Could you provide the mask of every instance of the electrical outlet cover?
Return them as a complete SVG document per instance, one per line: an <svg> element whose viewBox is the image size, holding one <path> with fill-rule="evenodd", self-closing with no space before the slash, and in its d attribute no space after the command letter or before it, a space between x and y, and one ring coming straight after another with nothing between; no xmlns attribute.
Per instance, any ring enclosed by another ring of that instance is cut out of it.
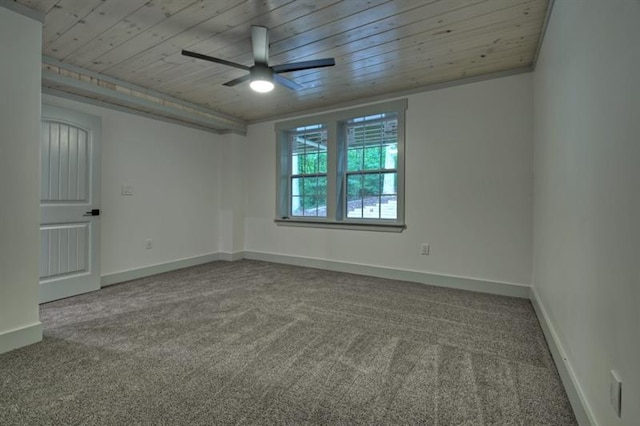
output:
<svg viewBox="0 0 640 426"><path fill-rule="evenodd" d="M621 418L621 408L622 398L622 382L617 373L613 370L611 370L610 385L610 402L618 418Z"/></svg>

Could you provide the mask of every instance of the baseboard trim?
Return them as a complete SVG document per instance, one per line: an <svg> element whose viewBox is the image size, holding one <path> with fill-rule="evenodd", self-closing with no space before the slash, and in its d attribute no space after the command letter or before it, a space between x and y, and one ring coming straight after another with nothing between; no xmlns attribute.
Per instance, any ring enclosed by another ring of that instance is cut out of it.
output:
<svg viewBox="0 0 640 426"><path fill-rule="evenodd" d="M561 341L549 317L545 308L534 287L531 287L529 296L551 352L555 364L567 394L577 420L580 426L598 426L598 424L580 386L575 373L567 356Z"/></svg>
<svg viewBox="0 0 640 426"><path fill-rule="evenodd" d="M129 270L101 276L101 288L111 285L146 277L153 275L219 260L224 261L237 261L245 258L249 259L321 269L413 282L438 286L522 298L529 298L530 287L526 285L469 278L390 268L377 266L304 257L252 251L241 251L237 252L220 252Z"/></svg>
<svg viewBox="0 0 640 426"><path fill-rule="evenodd" d="M11 351L15 349L33 344L41 341L43 336L42 329L42 324L39 322L16 329L0 333L0 354Z"/></svg>
<svg viewBox="0 0 640 426"><path fill-rule="evenodd" d="M215 253L172 261L124 271L109 274L101 276L101 287L104 287L124 282L146 277L157 274L211 262L216 261L221 259L221 253Z"/></svg>
<svg viewBox="0 0 640 426"><path fill-rule="evenodd" d="M236 261L241 260L245 258L245 253L244 251L240 251L238 252L219 252L219 260L228 261Z"/></svg>
<svg viewBox="0 0 640 426"><path fill-rule="evenodd" d="M390 279L406 281L438 286L522 298L529 298L529 286L520 284L499 282L463 277L435 274L418 271L405 270L361 264L287 255L250 251L244 251L244 258L307 267Z"/></svg>

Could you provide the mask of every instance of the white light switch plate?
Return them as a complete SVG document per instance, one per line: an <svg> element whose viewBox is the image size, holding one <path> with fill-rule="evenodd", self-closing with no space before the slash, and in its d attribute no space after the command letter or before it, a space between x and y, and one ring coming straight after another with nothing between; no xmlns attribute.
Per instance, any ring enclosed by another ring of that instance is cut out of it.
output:
<svg viewBox="0 0 640 426"><path fill-rule="evenodd" d="M121 191L121 195L133 195L133 187L134 186L130 185L123 184L122 187Z"/></svg>

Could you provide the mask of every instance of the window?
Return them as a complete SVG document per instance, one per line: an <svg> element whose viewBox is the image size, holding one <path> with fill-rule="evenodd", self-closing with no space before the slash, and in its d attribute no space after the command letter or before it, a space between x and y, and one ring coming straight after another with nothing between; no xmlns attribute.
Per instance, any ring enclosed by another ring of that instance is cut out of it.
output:
<svg viewBox="0 0 640 426"><path fill-rule="evenodd" d="M397 113L383 113L351 119L342 125L346 142L346 191L347 195L346 212L346 218L397 219L397 126L398 122Z"/></svg>
<svg viewBox="0 0 640 426"><path fill-rule="evenodd" d="M404 229L404 114L407 104L406 100L397 101L284 122L276 124L277 144L277 201L276 222L282 225L336 227L397 231Z"/></svg>
<svg viewBox="0 0 640 426"><path fill-rule="evenodd" d="M308 217L326 217L327 193L327 131L324 125L310 125L291 130L288 135L288 141L291 160L290 182L291 194L291 216Z"/></svg>

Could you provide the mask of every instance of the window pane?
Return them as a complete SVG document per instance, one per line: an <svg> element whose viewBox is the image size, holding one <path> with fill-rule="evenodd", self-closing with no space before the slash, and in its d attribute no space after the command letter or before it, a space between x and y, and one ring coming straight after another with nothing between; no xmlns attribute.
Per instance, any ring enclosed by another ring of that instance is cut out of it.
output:
<svg viewBox="0 0 640 426"><path fill-rule="evenodd" d="M356 200L360 200L362 197L362 175L359 174L347 175L347 191L348 201Z"/></svg>
<svg viewBox="0 0 640 426"><path fill-rule="evenodd" d="M359 148L349 148L347 152L348 157L346 162L348 163L347 168L348 171L357 171L362 170L363 166L363 162L364 154L363 149Z"/></svg>
<svg viewBox="0 0 640 426"><path fill-rule="evenodd" d="M398 155L397 142L393 143L387 144L383 146L383 154L382 164L384 169L397 169L398 161L397 159Z"/></svg>
<svg viewBox="0 0 640 426"><path fill-rule="evenodd" d="M319 155L318 164L319 162L318 169L318 173L327 173L327 155L326 151L321 151L320 150Z"/></svg>
<svg viewBox="0 0 640 426"><path fill-rule="evenodd" d="M382 189L381 193L385 195L397 195L397 173L382 173Z"/></svg>
<svg viewBox="0 0 640 426"><path fill-rule="evenodd" d="M302 194L302 188L301 179L299 178L292 178L291 181L291 192L292 196L298 196Z"/></svg>
<svg viewBox="0 0 640 426"><path fill-rule="evenodd" d="M381 177L379 173L369 174L364 175L363 191L365 196L373 196L377 197L380 193L380 179Z"/></svg>
<svg viewBox="0 0 640 426"><path fill-rule="evenodd" d="M291 215L294 216L303 216L302 204L301 197L299 196L292 196L291 199Z"/></svg>
<svg viewBox="0 0 640 426"><path fill-rule="evenodd" d="M377 170L381 168L381 146L375 146L373 147L367 147L365 150L365 155L364 168L367 170Z"/></svg>
<svg viewBox="0 0 640 426"><path fill-rule="evenodd" d="M306 196L311 196L316 194L317 192L317 178L315 177L310 177L308 178L303 178L303 195Z"/></svg>
<svg viewBox="0 0 640 426"><path fill-rule="evenodd" d="M312 208L315 210L313 216L326 216L327 192L327 181L326 177L318 177L311 180L313 187L312 191L310 191L308 195L311 197Z"/></svg>
<svg viewBox="0 0 640 426"><path fill-rule="evenodd" d="M317 194L320 199L324 200L324 204L326 204L327 188L327 178L325 177L318 177L317 180Z"/></svg>
<svg viewBox="0 0 640 426"><path fill-rule="evenodd" d="M397 133L398 117L397 113L382 113L368 116L358 117L346 121L347 160L347 171L397 169Z"/></svg>
<svg viewBox="0 0 640 426"><path fill-rule="evenodd" d="M381 196L380 217L382 219L397 219L397 195L391 196Z"/></svg>
<svg viewBox="0 0 640 426"><path fill-rule="evenodd" d="M388 113L384 113L352 118L346 121L348 128L353 130L354 135L360 138L365 137L372 137L375 135L386 138L397 138L398 113L390 112Z"/></svg>
<svg viewBox="0 0 640 426"><path fill-rule="evenodd" d="M327 191L327 181L326 177L314 177L292 178L291 191L291 216L319 216L326 217Z"/></svg>
<svg viewBox="0 0 640 426"><path fill-rule="evenodd" d="M302 164L300 160L300 155L294 153L291 157L291 174L298 174L302 173Z"/></svg>
<svg viewBox="0 0 640 426"><path fill-rule="evenodd" d="M317 202L314 196L307 196L303 197L303 216L317 216Z"/></svg>
<svg viewBox="0 0 640 426"><path fill-rule="evenodd" d="M379 173L349 174L347 177L347 205L346 212L347 218L380 219L397 219L397 172L391 173Z"/></svg>
<svg viewBox="0 0 640 426"><path fill-rule="evenodd" d="M316 152L304 155L303 158L303 164L301 173L306 174L313 174L317 173L318 169L318 156Z"/></svg>
<svg viewBox="0 0 640 426"><path fill-rule="evenodd" d="M290 147L291 163L291 173L295 175L304 174L326 173L327 130L325 126L317 124L293 129L288 132L288 138Z"/></svg>
<svg viewBox="0 0 640 426"><path fill-rule="evenodd" d="M380 215L379 211L380 205L378 197L365 197L363 205L363 218L372 219L379 219Z"/></svg>
<svg viewBox="0 0 640 426"><path fill-rule="evenodd" d="M288 137L291 144L291 152L296 153L326 149L327 135L326 128L322 125L314 125L290 130L288 133Z"/></svg>
<svg viewBox="0 0 640 426"><path fill-rule="evenodd" d="M347 204L346 209L348 218L362 218L362 175L357 174L355 175L347 175Z"/></svg>
<svg viewBox="0 0 640 426"><path fill-rule="evenodd" d="M352 202L348 204L347 217L348 218L362 218L362 204L360 203Z"/></svg>

